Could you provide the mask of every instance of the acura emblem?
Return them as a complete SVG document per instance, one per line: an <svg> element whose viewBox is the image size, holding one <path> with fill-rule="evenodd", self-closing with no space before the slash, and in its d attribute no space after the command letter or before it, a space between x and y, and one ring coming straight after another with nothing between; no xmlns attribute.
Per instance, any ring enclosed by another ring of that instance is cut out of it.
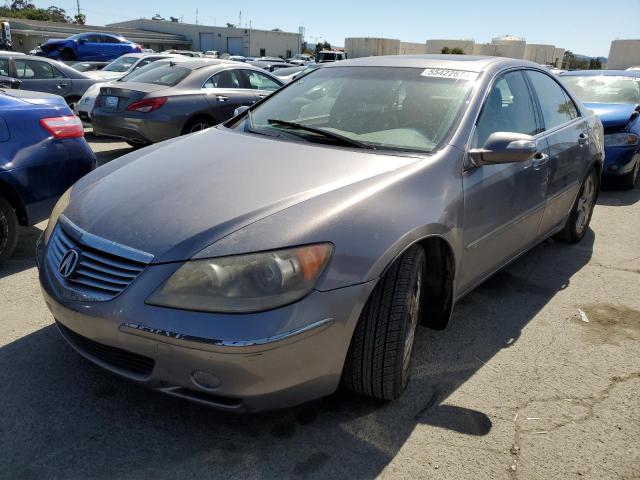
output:
<svg viewBox="0 0 640 480"><path fill-rule="evenodd" d="M79 253L75 250L71 249L66 252L62 259L58 268L58 271L63 278L67 278L74 273L79 259Z"/></svg>

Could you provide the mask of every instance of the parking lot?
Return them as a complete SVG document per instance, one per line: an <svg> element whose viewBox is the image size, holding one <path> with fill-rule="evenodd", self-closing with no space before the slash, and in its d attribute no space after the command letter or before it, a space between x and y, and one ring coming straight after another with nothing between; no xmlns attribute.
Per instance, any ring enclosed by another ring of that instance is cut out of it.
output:
<svg viewBox="0 0 640 480"><path fill-rule="evenodd" d="M458 303L448 330L440 331L419 330L411 382L403 398L389 405L343 392L290 410L245 416L223 413L150 392L113 376L81 358L60 337L39 292L34 256L35 242L46 224L24 229L15 256L0 268L0 366L2 416L0 422L0 477L9 478L368 478L378 475L388 478L548 478L640 479L640 300L638 284L640 277L640 190L602 192L586 239L573 246L546 241ZM132 150L124 143L99 139L86 135L102 164Z"/></svg>

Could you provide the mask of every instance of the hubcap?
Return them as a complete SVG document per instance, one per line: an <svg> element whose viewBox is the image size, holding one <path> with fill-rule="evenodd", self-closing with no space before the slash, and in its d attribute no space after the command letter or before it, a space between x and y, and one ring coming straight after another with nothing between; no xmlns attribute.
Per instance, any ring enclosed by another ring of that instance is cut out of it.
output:
<svg viewBox="0 0 640 480"><path fill-rule="evenodd" d="M419 315L422 284L422 272L419 270L417 279L415 283L413 291L409 299L408 312L409 316L407 330L405 336L404 346L403 369L406 372L408 368L413 346Z"/></svg>
<svg viewBox="0 0 640 480"><path fill-rule="evenodd" d="M208 123L204 122L200 122L193 125L190 131L191 133L199 131L210 128L210 126Z"/></svg>
<svg viewBox="0 0 640 480"><path fill-rule="evenodd" d="M591 174L586 180L583 187L581 196L579 198L577 207L576 230L579 235L583 232L588 222L590 213L592 208L595 197L595 183Z"/></svg>

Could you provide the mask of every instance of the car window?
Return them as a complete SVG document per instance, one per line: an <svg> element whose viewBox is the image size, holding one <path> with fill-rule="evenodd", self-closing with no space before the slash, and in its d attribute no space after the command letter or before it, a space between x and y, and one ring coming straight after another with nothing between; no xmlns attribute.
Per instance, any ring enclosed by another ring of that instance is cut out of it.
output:
<svg viewBox="0 0 640 480"><path fill-rule="evenodd" d="M486 100L477 123L477 146L483 146L490 135L496 132L511 132L532 135L538 134L533 101L529 89L523 76L522 72L511 72L501 76L494 84Z"/></svg>
<svg viewBox="0 0 640 480"><path fill-rule="evenodd" d="M9 61L6 59L0 59L0 75L7 76L9 76Z"/></svg>
<svg viewBox="0 0 640 480"><path fill-rule="evenodd" d="M540 72L532 71L527 71L526 74L530 80L536 92L540 105L546 130L548 130L577 118L578 111L573 102L557 82L547 75Z"/></svg>
<svg viewBox="0 0 640 480"><path fill-rule="evenodd" d="M84 38L87 42L94 43L101 43L102 36L98 35L89 35L80 38Z"/></svg>
<svg viewBox="0 0 640 480"><path fill-rule="evenodd" d="M563 75L561 78L565 85L583 102L604 103L614 103L623 104L627 103L636 104L640 103L640 77L627 76L601 75Z"/></svg>
<svg viewBox="0 0 640 480"><path fill-rule="evenodd" d="M248 79L250 85L252 89L272 91L278 90L280 87L280 85L268 76L260 72L248 70L245 73Z"/></svg>
<svg viewBox="0 0 640 480"><path fill-rule="evenodd" d="M251 132L326 143L326 137L296 129L291 123L345 137L380 150L430 152L442 145L455 126L477 75L473 72L457 71L456 77L448 77L419 68L365 67L336 67L318 69L299 80L293 82L253 110L250 125L243 121L236 124L237 129L250 128ZM280 122L288 122L288 127Z"/></svg>
<svg viewBox="0 0 640 480"><path fill-rule="evenodd" d="M44 79L65 78L58 70L53 68L49 63L39 61L16 59L15 64L17 72L17 77L23 79Z"/></svg>
<svg viewBox="0 0 640 480"><path fill-rule="evenodd" d="M191 73L190 69L177 66L174 64L166 64L150 69L148 68L142 69L126 76L120 81L131 81L168 86L175 86L184 79Z"/></svg>
<svg viewBox="0 0 640 480"><path fill-rule="evenodd" d="M207 80L203 86L205 88L242 88L241 85L240 77L237 70L225 70L214 75Z"/></svg>

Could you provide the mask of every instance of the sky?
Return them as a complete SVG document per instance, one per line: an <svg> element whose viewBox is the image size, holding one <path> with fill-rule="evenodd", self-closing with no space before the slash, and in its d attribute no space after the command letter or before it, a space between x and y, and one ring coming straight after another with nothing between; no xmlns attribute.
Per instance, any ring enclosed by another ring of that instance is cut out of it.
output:
<svg viewBox="0 0 640 480"><path fill-rule="evenodd" d="M80 0L81 11L87 16L87 24L98 25L144 17L149 18L158 13L164 17L175 16L188 23L196 23L196 8L198 12L198 23L210 25L238 24L241 9L243 26L250 21L253 28L266 29L279 28L283 30L297 32L299 26L306 26L306 40L311 43L326 41L337 46L344 46L344 37L381 37L398 39L409 42L424 42L428 39L472 39L479 43L489 42L492 37L507 34L522 37L529 43L551 44L582 54L593 56L608 56L611 41L615 39L640 38L640 25L639 20L640 0L622 0L614 5L604 1L584 0L474 1L464 0L435 2L428 0L365 1L361 0L325 0L318 2L279 0L272 2L261 0L228 1L212 0ZM76 0L31 0L38 7L59 6L71 14L76 13Z"/></svg>

